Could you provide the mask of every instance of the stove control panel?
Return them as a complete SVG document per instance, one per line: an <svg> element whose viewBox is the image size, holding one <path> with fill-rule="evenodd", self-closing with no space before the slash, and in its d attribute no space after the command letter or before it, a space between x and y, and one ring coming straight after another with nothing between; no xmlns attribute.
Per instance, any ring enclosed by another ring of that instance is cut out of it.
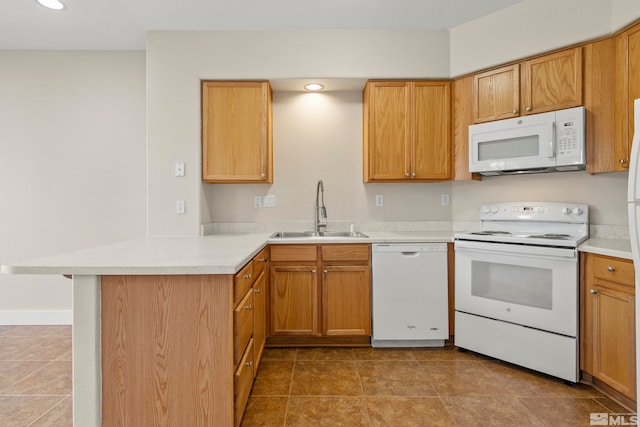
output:
<svg viewBox="0 0 640 427"><path fill-rule="evenodd" d="M530 221L584 223L588 223L588 205L549 202L516 202L514 203L499 203L483 205L480 210L480 220L495 221Z"/></svg>

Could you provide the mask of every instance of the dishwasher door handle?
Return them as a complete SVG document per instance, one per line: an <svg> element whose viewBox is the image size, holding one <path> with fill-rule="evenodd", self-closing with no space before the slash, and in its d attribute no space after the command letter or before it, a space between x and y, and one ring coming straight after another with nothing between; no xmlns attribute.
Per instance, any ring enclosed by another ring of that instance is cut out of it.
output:
<svg viewBox="0 0 640 427"><path fill-rule="evenodd" d="M421 253L419 252L401 252L401 255L407 257L414 257L419 255Z"/></svg>

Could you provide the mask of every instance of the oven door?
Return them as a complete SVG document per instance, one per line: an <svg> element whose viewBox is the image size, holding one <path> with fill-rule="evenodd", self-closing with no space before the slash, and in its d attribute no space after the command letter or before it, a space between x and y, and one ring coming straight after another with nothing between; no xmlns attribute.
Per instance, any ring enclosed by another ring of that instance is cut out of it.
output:
<svg viewBox="0 0 640 427"><path fill-rule="evenodd" d="M577 336L578 272L577 250L572 248L558 248L471 241L455 241L455 310L553 332L573 337Z"/></svg>

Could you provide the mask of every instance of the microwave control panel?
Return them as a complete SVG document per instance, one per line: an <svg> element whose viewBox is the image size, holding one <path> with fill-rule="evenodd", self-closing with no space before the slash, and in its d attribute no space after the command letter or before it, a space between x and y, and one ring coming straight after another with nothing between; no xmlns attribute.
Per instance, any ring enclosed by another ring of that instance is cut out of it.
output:
<svg viewBox="0 0 640 427"><path fill-rule="evenodd" d="M579 143L580 132L577 121L573 120L556 122L557 142L556 153L557 157L575 156L580 154L582 150L582 144Z"/></svg>

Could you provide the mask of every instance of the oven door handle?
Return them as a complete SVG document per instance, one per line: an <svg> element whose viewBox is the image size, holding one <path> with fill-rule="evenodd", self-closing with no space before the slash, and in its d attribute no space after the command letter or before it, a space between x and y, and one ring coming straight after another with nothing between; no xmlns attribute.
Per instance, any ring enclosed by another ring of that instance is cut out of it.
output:
<svg viewBox="0 0 640 427"><path fill-rule="evenodd" d="M533 256L542 258L559 259L557 258L577 259L577 249L573 248L561 248L540 246L528 245L504 244L500 243L456 240L454 246L455 250L479 252L482 253L491 253L504 255L521 256Z"/></svg>

